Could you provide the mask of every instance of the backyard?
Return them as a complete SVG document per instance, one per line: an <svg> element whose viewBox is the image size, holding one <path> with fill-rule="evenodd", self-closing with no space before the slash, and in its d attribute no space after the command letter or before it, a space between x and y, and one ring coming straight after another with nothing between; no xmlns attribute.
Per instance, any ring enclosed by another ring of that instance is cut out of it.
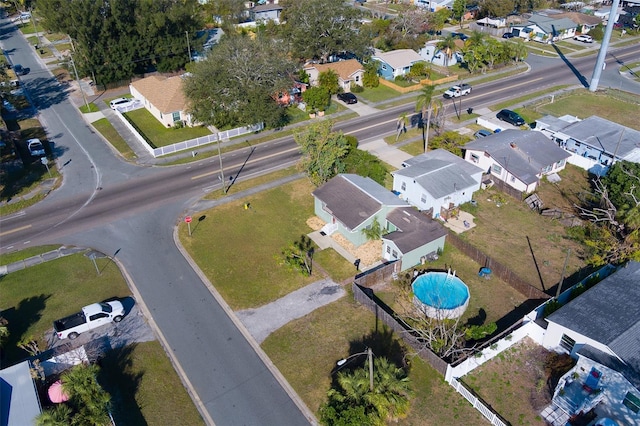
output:
<svg viewBox="0 0 640 426"><path fill-rule="evenodd" d="M92 261L83 254L76 254L39 264L4 276L0 282L0 310L4 318L8 320L9 336L3 347L1 364L5 366L14 364L26 358L29 353L17 347L17 342L32 335L38 341L40 349L44 349L49 336L44 334L52 328L53 321L76 311L85 305L115 297L129 296L130 291L117 266L107 258L96 258L96 264L102 273L98 275ZM143 426L149 424L169 424L202 425L202 420L163 349L157 341L128 345L123 349L107 352L103 358L99 382L109 391L114 405L113 412L117 424L126 424ZM0 256L0 264L4 265L58 248L50 246L36 248Z"/></svg>

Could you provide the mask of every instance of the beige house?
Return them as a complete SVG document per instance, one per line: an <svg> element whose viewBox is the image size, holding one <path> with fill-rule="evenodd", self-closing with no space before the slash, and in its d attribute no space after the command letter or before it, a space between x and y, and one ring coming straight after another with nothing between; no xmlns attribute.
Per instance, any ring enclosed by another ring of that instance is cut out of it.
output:
<svg viewBox="0 0 640 426"><path fill-rule="evenodd" d="M182 89L182 76L167 77L154 75L137 81L130 84L130 92L134 98L140 100L148 111L166 127L172 127L178 122L182 122L186 125L193 125L191 116L186 111L187 101Z"/></svg>
<svg viewBox="0 0 640 426"><path fill-rule="evenodd" d="M320 73L332 70L338 74L338 82L340 87L346 92L350 92L353 85L363 86L364 67L356 60L352 59L347 60L324 64L308 64L304 69L309 76L309 82L311 86L317 86Z"/></svg>

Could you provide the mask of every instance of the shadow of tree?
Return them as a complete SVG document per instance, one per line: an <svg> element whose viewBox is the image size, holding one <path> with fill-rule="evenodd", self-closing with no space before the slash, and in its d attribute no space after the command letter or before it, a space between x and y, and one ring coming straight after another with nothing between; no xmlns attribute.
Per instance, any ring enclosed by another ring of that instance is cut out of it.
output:
<svg viewBox="0 0 640 426"><path fill-rule="evenodd" d="M40 320L47 301L51 296L43 294L21 300L17 306L11 307L2 311L2 315L8 322L9 335L2 351L2 363L3 367L15 364L21 361L29 356L27 352L17 346L17 343L26 337L27 330L34 324ZM41 336L32 336L36 339Z"/></svg>
<svg viewBox="0 0 640 426"><path fill-rule="evenodd" d="M404 368L408 368L406 357L407 351L400 343L399 339L390 328L385 325L377 331L373 331L360 339L350 342L350 353L353 354L366 352L367 348L371 348L375 357L384 357L397 366ZM364 355L353 360L348 367L352 369L363 367L367 357Z"/></svg>
<svg viewBox="0 0 640 426"><path fill-rule="evenodd" d="M147 426L147 423L142 414L141 410L140 403L136 398L144 372L136 371L133 365L133 351L138 344L133 344L120 348L111 350L105 353L103 357L97 363L102 367L98 376L98 381L111 396L113 409L112 414L116 424L121 425Z"/></svg>

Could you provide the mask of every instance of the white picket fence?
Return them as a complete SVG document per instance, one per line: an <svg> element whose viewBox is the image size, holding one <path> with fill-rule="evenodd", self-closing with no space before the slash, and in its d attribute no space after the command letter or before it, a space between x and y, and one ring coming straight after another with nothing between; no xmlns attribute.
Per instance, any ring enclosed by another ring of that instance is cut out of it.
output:
<svg viewBox="0 0 640 426"><path fill-rule="evenodd" d="M492 425L501 426L509 426L509 423L502 420L490 407L486 406L484 402L477 397L460 382L454 378L450 383L453 388L472 404L472 406L482 414Z"/></svg>

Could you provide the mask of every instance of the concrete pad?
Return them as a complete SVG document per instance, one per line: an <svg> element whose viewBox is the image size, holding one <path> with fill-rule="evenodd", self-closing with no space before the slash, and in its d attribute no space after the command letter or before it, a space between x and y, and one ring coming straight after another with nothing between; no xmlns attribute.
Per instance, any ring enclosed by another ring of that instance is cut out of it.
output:
<svg viewBox="0 0 640 426"><path fill-rule="evenodd" d="M262 343L271 333L293 320L304 316L320 307L342 298L347 292L340 286L328 278L311 284L259 308L238 311L235 313L258 343Z"/></svg>
<svg viewBox="0 0 640 426"><path fill-rule="evenodd" d="M411 155L395 147L388 144L382 139L375 139L362 142L358 145L358 148L369 152L381 159L383 161L401 170L403 162L413 157Z"/></svg>
<svg viewBox="0 0 640 426"><path fill-rule="evenodd" d="M463 211L459 211L458 218L451 218L442 224L448 228L459 234L475 227L474 218L470 213Z"/></svg>

